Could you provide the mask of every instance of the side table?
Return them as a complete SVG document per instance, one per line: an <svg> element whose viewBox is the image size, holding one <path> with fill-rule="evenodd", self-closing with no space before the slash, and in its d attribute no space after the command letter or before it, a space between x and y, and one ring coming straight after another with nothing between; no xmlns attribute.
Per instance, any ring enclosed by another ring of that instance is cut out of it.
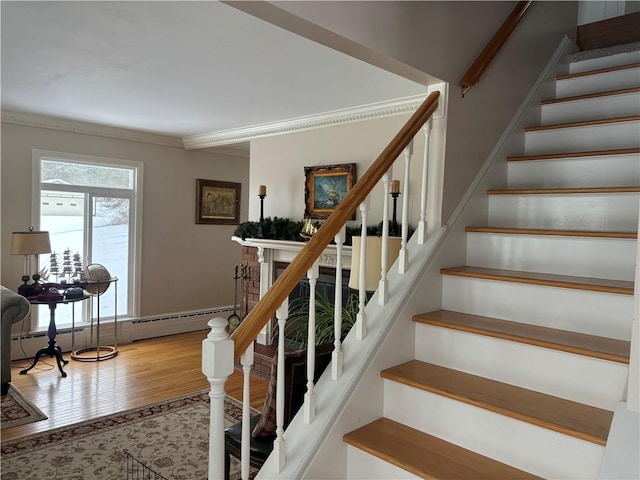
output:
<svg viewBox="0 0 640 480"><path fill-rule="evenodd" d="M55 313L57 305L71 303L86 300L90 296L84 295L81 297L71 298L67 298L63 296L59 299L53 300L39 300L37 297L27 298L31 304L37 305L41 305L45 304L49 306L50 314L50 320L47 335L49 342L47 347L38 350L32 364L27 368L20 371L19 374L25 374L36 365L42 355L48 355L55 358L62 377L68 376L62 367L70 362L62 358L62 350L60 346L56 345L55 339L57 334L57 330L55 322Z"/></svg>

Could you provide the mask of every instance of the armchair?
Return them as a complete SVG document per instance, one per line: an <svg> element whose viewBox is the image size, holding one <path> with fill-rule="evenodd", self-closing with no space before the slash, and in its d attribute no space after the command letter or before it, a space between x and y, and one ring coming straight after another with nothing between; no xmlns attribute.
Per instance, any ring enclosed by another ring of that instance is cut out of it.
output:
<svg viewBox="0 0 640 480"><path fill-rule="evenodd" d="M0 286L1 308L0 352L1 386L1 393L4 397L8 391L11 378L11 333L12 325L20 321L26 317L30 310L30 303L26 298L10 290L3 286Z"/></svg>
<svg viewBox="0 0 640 480"><path fill-rule="evenodd" d="M260 469L273 449L273 443L276 437L275 430L275 407L277 376L277 353L272 359L270 382L261 414L253 416L250 421L250 426L252 433L250 440L250 466ZM306 364L307 350L292 351L285 354L285 395L284 428L286 428L303 404L307 379ZM242 422L238 422L225 430L225 480L229 480L230 468L230 456L240 459L242 431ZM314 381L317 381L330 362L334 344L326 344L316 347Z"/></svg>

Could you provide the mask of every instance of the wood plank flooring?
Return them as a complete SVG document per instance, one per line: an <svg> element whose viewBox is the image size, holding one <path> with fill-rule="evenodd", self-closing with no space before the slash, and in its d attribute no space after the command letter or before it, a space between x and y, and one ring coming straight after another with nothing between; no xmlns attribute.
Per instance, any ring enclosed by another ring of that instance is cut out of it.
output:
<svg viewBox="0 0 640 480"><path fill-rule="evenodd" d="M146 405L186 394L207 390L210 385L201 370L201 342L208 335L208 330L144 340L118 346L119 353L115 358L98 362L81 362L72 360L65 366L66 378L61 377L53 359L45 356L27 375L20 375L19 371L30 364L30 360L17 360L12 363L12 382L37 406L48 416L46 420L2 430L1 437L3 441L76 423ZM268 384L265 380L252 375L251 382L251 405L259 410L262 406ZM242 401L243 374L238 368L229 378L226 384L227 394ZM64 358L69 360L69 354L65 353Z"/></svg>

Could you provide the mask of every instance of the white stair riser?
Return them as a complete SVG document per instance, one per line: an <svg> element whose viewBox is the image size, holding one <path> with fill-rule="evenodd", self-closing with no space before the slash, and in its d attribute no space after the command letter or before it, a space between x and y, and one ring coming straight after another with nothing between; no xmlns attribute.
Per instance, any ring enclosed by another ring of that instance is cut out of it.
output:
<svg viewBox="0 0 640 480"><path fill-rule="evenodd" d="M622 193L616 194L530 195L490 195L489 200L489 225L496 227L532 228L555 229L574 229L608 231L637 231L638 215L640 193Z"/></svg>
<svg viewBox="0 0 640 480"><path fill-rule="evenodd" d="M556 86L555 98L559 98L571 96L603 92L627 88L631 88L640 86L640 68L637 67L596 74L558 80Z"/></svg>
<svg viewBox="0 0 640 480"><path fill-rule="evenodd" d="M631 155L612 155L574 159L568 158L548 160L522 161L508 162L508 188L550 188L589 187L617 187L628 186L629 184L640 185L640 153Z"/></svg>
<svg viewBox="0 0 640 480"><path fill-rule="evenodd" d="M563 123L637 115L640 115L640 93L631 93L627 94L613 95L580 100L570 101L542 105L541 114L541 125L547 125Z"/></svg>
<svg viewBox="0 0 640 480"><path fill-rule="evenodd" d="M640 50L629 52L627 52L579 61L570 63L569 68L569 73L580 73L599 69L631 64L640 62Z"/></svg>
<svg viewBox="0 0 640 480"><path fill-rule="evenodd" d="M525 154L530 155L563 152L574 152L626 148L636 148L640 146L640 121L629 121L617 123L607 124L533 131L525 132Z"/></svg>
<svg viewBox="0 0 640 480"><path fill-rule="evenodd" d="M347 445L347 478L351 480L357 479L366 480L411 480L420 478L377 457L350 445Z"/></svg>
<svg viewBox="0 0 640 480"><path fill-rule="evenodd" d="M443 309L543 326L630 341L633 315L633 296L516 283L455 276L443 275Z"/></svg>
<svg viewBox="0 0 640 480"><path fill-rule="evenodd" d="M391 381L385 380L384 416L445 440L525 471L547 478L577 479L596 478L605 449L595 444L568 436L458 401Z"/></svg>
<svg viewBox="0 0 640 480"><path fill-rule="evenodd" d="M613 411L619 401L623 399L628 371L628 365L593 358L491 337L424 324L416 323L416 359L461 371L588 405Z"/></svg>
<svg viewBox="0 0 640 480"><path fill-rule="evenodd" d="M635 273L635 264L637 245L636 240L577 237L469 233L467 237L467 265L491 268L528 271L546 273L633 281Z"/></svg>

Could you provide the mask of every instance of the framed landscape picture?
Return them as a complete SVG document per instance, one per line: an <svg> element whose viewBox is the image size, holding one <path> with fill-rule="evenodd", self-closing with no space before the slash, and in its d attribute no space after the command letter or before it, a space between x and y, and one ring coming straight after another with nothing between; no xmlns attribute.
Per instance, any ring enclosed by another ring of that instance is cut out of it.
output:
<svg viewBox="0 0 640 480"><path fill-rule="evenodd" d="M196 179L196 224L239 224L240 210L240 196L241 184L238 183L200 179Z"/></svg>
<svg viewBox="0 0 640 480"><path fill-rule="evenodd" d="M345 196L353 187L355 183L356 167L356 163L327 166L305 167L305 218L310 218L323 219L327 218L338 205Z"/></svg>

